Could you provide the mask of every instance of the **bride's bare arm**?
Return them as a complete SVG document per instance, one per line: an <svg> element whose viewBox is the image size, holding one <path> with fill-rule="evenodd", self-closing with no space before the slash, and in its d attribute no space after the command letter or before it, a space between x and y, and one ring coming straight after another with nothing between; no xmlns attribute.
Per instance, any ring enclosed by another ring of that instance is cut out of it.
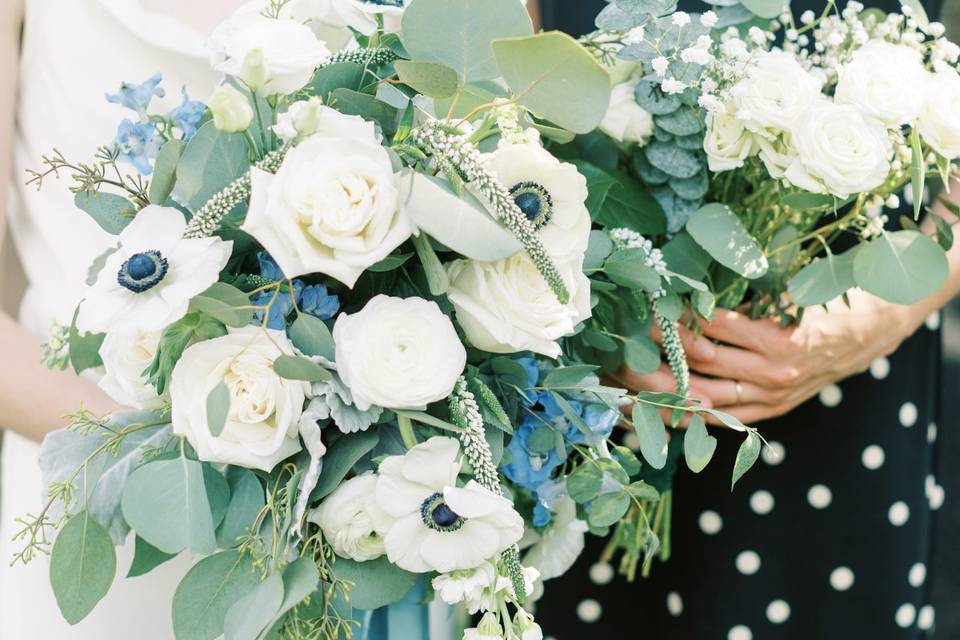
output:
<svg viewBox="0 0 960 640"><path fill-rule="evenodd" d="M63 416L79 408L81 403L92 411L102 413L112 409L113 403L91 382L77 377L72 372L50 371L41 362L41 338L27 332L8 315L0 313L0 427L11 430L38 441L48 432L64 425ZM17 65L22 17L22 0L6 0L0 14L0 240L5 227L5 207L11 186L12 162L11 157L17 82Z"/></svg>

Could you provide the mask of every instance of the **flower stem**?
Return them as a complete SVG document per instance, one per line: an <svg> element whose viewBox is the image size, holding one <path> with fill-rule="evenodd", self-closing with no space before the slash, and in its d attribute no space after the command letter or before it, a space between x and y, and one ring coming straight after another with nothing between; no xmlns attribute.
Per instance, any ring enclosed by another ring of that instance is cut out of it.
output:
<svg viewBox="0 0 960 640"><path fill-rule="evenodd" d="M400 434L403 442L406 447L410 449L417 445L418 441L414 431L411 419L407 415L397 414L397 418Z"/></svg>

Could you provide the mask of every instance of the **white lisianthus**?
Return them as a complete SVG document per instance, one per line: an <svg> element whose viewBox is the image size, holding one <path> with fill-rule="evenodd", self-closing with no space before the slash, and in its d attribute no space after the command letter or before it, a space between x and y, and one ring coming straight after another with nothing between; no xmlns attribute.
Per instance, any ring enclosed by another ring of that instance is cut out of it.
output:
<svg viewBox="0 0 960 640"><path fill-rule="evenodd" d="M247 96L229 84L222 84L215 89L209 101L208 106L212 114L214 125L218 130L230 133L236 133L246 130L250 125L254 116L253 108Z"/></svg>
<svg viewBox="0 0 960 640"><path fill-rule="evenodd" d="M287 18L303 23L310 27L319 39L326 43L328 47L336 51L348 46L354 39L351 29L368 36L377 29L376 19L355 0L290 0L280 9L280 18Z"/></svg>
<svg viewBox="0 0 960 640"><path fill-rule="evenodd" d="M547 251L555 261L564 262L581 260L588 244L591 225L590 213L585 203L589 194L585 178L573 164L562 162L542 147L537 130L529 129L524 143L514 144L504 141L489 157L489 166L511 194L516 204L536 229Z"/></svg>
<svg viewBox="0 0 960 640"><path fill-rule="evenodd" d="M197 239L182 239L186 224L183 214L178 209L150 205L140 211L119 235L119 248L108 257L94 284L88 288L76 319L79 332L115 332L124 333L157 331L182 318L187 312L190 299L218 281L220 272L229 260L232 250L232 242L213 237Z"/></svg>
<svg viewBox="0 0 960 640"><path fill-rule="evenodd" d="M957 107L960 103L960 77L956 70L944 66L935 73L931 74L924 86L923 99L923 106L919 117L918 128L923 140L941 155L950 160L960 157L960 112Z"/></svg>
<svg viewBox="0 0 960 640"><path fill-rule="evenodd" d="M703 148L706 154L710 171L715 172L727 171L742 167L746 159L756 153L758 149L754 134L747 129L742 121L738 119L736 115L728 111L724 113L711 113L706 118L707 132L704 138Z"/></svg>
<svg viewBox="0 0 960 640"><path fill-rule="evenodd" d="M104 375L98 382L98 386L112 399L122 406L145 410L158 409L162 404L155 387L147 382L145 372L150 366L156 354L161 335L161 331L123 333L111 331L106 336L99 350L105 371Z"/></svg>
<svg viewBox="0 0 960 640"><path fill-rule="evenodd" d="M214 69L235 77L241 77L247 58L252 54L259 57L260 66L266 71L266 80L262 87L262 92L268 95L294 93L306 85L319 65L330 56L330 52L309 27L295 20L267 18L261 14L259 2L239 8L231 17L216 28L210 37L211 61Z"/></svg>
<svg viewBox="0 0 960 640"><path fill-rule="evenodd" d="M270 472L279 462L301 450L298 434L298 424L310 386L305 382L281 378L274 370L273 363L280 355L292 355L294 351L284 332L249 326L231 330L227 335L193 344L185 350L172 372L170 387L173 433L186 437L202 461L237 465ZM220 436L211 434L207 414L207 397L222 381L229 392L230 407Z"/></svg>
<svg viewBox="0 0 960 640"><path fill-rule="evenodd" d="M924 86L928 73L923 67L921 53L915 48L875 39L870 41L855 51L850 61L840 67L835 96L836 102L855 104L868 116L873 117L889 127L895 128L916 119L920 112L924 99L924 92L916 89Z"/></svg>
<svg viewBox="0 0 960 640"><path fill-rule="evenodd" d="M477 568L460 570L439 575L432 580L433 589L443 602L453 605L465 601L480 599L484 589L494 584L497 578L497 569L491 562L485 562Z"/></svg>
<svg viewBox="0 0 960 640"><path fill-rule="evenodd" d="M344 115L328 107L320 107L315 114L316 131L288 152L278 172L274 175L257 169L251 170L252 188L249 210L242 229L258 240L271 255L288 278L310 273L327 274L352 287L365 269L383 259L411 236L412 227L400 208L398 183L388 154L378 140L373 123L356 116Z"/></svg>
<svg viewBox="0 0 960 640"><path fill-rule="evenodd" d="M600 130L619 142L644 145L653 133L653 120L652 115L637 103L634 94L639 81L635 80L616 85L612 88L610 100L607 111L599 126Z"/></svg>
<svg viewBox="0 0 960 640"><path fill-rule="evenodd" d="M402 456L391 456L380 462L376 494L377 503L389 518L382 529L388 560L401 568L416 573L435 571L443 573L479 567L519 540L523 532L523 520L508 499L492 492L472 480L463 487L456 487L456 480L461 468L459 441L449 437L436 436L415 446Z"/></svg>
<svg viewBox="0 0 960 640"><path fill-rule="evenodd" d="M393 409L420 408L449 396L466 364L466 351L459 339L453 324L435 302L414 297L406 299L379 295L369 301L360 312L339 315L334 326L335 356L339 375L352 394L355 406L362 411L377 406Z"/></svg>
<svg viewBox="0 0 960 640"><path fill-rule="evenodd" d="M588 529L587 523L577 518L576 511L576 503L568 497L564 496L557 500L553 507L555 515L551 523L539 536L526 553L523 559L523 563L537 569L541 580L549 580L563 575L571 568L583 551L585 544L585 534Z"/></svg>
<svg viewBox="0 0 960 640"><path fill-rule="evenodd" d="M277 117L277 122L272 128L275 134L282 140L288 144L299 136L309 136L317 131L324 112L323 102L321 98L314 96L306 100L300 100L290 105L287 110Z"/></svg>
<svg viewBox="0 0 960 640"><path fill-rule="evenodd" d="M589 280L582 270L580 261L572 265L557 264L570 293L570 302L562 304L524 251L511 257L493 262L458 260L446 266L451 283L447 296L455 308L457 319L468 340L474 347L493 353L513 353L528 350L555 358L562 353L556 340L573 333L577 324L591 316Z"/></svg>
<svg viewBox="0 0 960 640"><path fill-rule="evenodd" d="M338 555L360 562L372 560L386 553L382 537L377 532L376 523L381 522L385 517L376 502L375 493L377 482L376 474L369 472L345 481L332 493L309 515L308 519L320 527L326 540L330 542L334 550Z"/></svg>
<svg viewBox="0 0 960 640"><path fill-rule="evenodd" d="M885 125L864 116L858 108L851 105L840 105L824 100L809 108L792 126L792 145L796 148L798 156L786 169L784 176L793 185L812 192L823 193L828 192L840 198L876 188L884 182L889 173L892 150Z"/></svg>
<svg viewBox="0 0 960 640"><path fill-rule="evenodd" d="M747 76L738 82L730 91L738 118L753 132L772 137L779 131L788 130L796 119L805 112L817 101L822 99L821 82L802 67L795 56L781 51L756 51L747 72Z"/></svg>

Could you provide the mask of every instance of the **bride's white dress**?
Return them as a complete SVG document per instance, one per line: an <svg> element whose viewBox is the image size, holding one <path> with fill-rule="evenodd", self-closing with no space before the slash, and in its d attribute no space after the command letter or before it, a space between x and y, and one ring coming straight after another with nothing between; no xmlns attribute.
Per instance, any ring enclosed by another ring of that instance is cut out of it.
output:
<svg viewBox="0 0 960 640"><path fill-rule="evenodd" d="M38 168L41 155L57 146L69 159L90 160L97 146L112 141L120 120L133 114L104 100L105 92L115 92L121 80L140 82L159 70L163 75L167 96L157 104L169 109L180 102L180 87L185 85L193 98L206 100L216 78L207 63L200 29L192 26L186 2L172 3L162 14L145 9L138 0L26 0L15 146L14 192L9 215L15 243L30 284L21 309L21 322L36 335L44 335L53 317L67 323L82 292L84 274L91 261L111 244L111 239L88 217L73 207L68 175L46 185L42 193L23 185L26 168ZM116 581L110 593L87 619L72 628L62 619L49 586L47 558L39 558L27 566L8 567L13 551L10 539L18 528L13 518L38 510L43 492L37 462L38 446L8 431L3 440L0 492L0 640L36 638L169 640L173 637L170 610L173 592L190 562L180 557L145 576L128 580L124 578L132 558L132 540L119 551ZM44 402L43 392L35 401Z"/></svg>

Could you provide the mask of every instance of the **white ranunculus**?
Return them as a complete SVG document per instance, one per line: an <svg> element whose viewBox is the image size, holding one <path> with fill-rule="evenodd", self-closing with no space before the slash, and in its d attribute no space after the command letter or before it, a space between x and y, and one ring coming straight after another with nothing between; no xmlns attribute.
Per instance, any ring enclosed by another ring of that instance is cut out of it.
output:
<svg viewBox="0 0 960 640"><path fill-rule="evenodd" d="M388 560L403 569L418 573L435 571L443 573L480 567L519 540L523 533L523 520L508 499L492 492L472 480L463 487L457 487L456 482L461 467L459 442L453 438L437 436L411 448L405 455L390 456L380 463L376 493L376 501L388 518L380 532L383 536Z"/></svg>
<svg viewBox="0 0 960 640"><path fill-rule="evenodd" d="M494 584L497 578L497 569L492 563L486 562L476 568L460 570L439 575L432 580L433 589L443 602L453 605L464 601L477 600L481 598L484 589Z"/></svg>
<svg viewBox="0 0 960 640"><path fill-rule="evenodd" d="M292 19L305 24L311 28L319 39L326 43L333 50L341 50L354 40L351 28L364 35L371 35L377 28L377 21L370 12L366 11L354 0L291 0L281 8L280 17Z"/></svg>
<svg viewBox="0 0 960 640"><path fill-rule="evenodd" d="M706 119L707 129L703 145L707 158L710 171L715 172L727 171L743 167L745 159L757 153L758 148L755 137L733 113L710 113Z"/></svg>
<svg viewBox="0 0 960 640"><path fill-rule="evenodd" d="M489 157L489 165L500 180L511 193L517 205L538 231L546 250L555 261L568 262L582 259L589 240L591 217L585 203L588 196L586 180L573 164L562 162L542 147L536 129L527 129L527 142L516 144L503 141Z"/></svg>
<svg viewBox="0 0 960 640"><path fill-rule="evenodd" d="M590 317L591 312L589 279L583 274L580 262L570 265L557 264L570 294L570 302L562 305L525 251L511 257L494 262L459 260L447 265L451 285L447 295L455 309L457 319L472 346L493 353L511 353L530 350L556 359L561 353L557 340L573 333L578 323Z"/></svg>
<svg viewBox="0 0 960 640"><path fill-rule="evenodd" d="M270 472L279 462L301 450L298 434L298 424L310 386L305 382L281 378L274 370L273 363L280 355L292 355L295 351L284 333L255 326L248 326L238 329L231 329L228 335L196 343L186 349L173 369L170 387L173 433L185 436L203 461L231 464ZM225 424L219 436L211 434L207 417L207 397L222 381L229 391L230 406Z"/></svg>
<svg viewBox="0 0 960 640"><path fill-rule="evenodd" d="M619 142L643 145L652 136L654 127L652 115L636 102L635 93L639 80L634 80L615 85L612 89L608 108L599 126L600 130Z"/></svg>
<svg viewBox="0 0 960 640"><path fill-rule="evenodd" d="M924 87L923 98L923 106L920 114L918 128L923 140L938 153L948 159L955 159L960 157L960 102L960 76L955 69L945 67L930 75Z"/></svg>
<svg viewBox="0 0 960 640"><path fill-rule="evenodd" d="M752 132L773 137L777 132L790 129L794 121L817 101L822 99L821 89L822 83L802 67L794 55L778 51L757 51L748 67L746 76L731 89L731 96L737 116Z"/></svg>
<svg viewBox="0 0 960 640"><path fill-rule="evenodd" d="M549 580L563 575L570 569L581 554L585 545L585 533L588 529L587 523L577 518L576 505L569 497L564 496L554 504L555 518L528 550L523 559L524 564L534 567L538 570L541 580Z"/></svg>
<svg viewBox="0 0 960 640"><path fill-rule="evenodd" d="M420 408L449 396L466 364L466 352L451 321L434 302L415 297L405 299L378 294L359 312L339 315L334 326L335 358L339 375L352 394L355 406L362 411L375 405L392 409Z"/></svg>
<svg viewBox="0 0 960 640"><path fill-rule="evenodd" d="M271 255L288 278L310 273L327 274L352 287L365 269L380 261L411 236L412 227L400 207L399 188L389 155L378 140L373 123L356 116L345 115L327 107L321 107L316 115L316 131L288 152L278 172L274 174L252 169L252 188L249 210L242 229L258 240Z"/></svg>
<svg viewBox="0 0 960 640"><path fill-rule="evenodd" d="M213 237L197 239L182 239L186 224L184 216L178 209L150 205L140 211L119 235L119 248L108 257L94 284L88 288L77 319L77 326L80 332L104 333L109 332L131 333L137 331L157 331L182 318L187 312L190 299L208 288L217 281L232 252L232 242Z"/></svg>
<svg viewBox="0 0 960 640"><path fill-rule="evenodd" d="M269 95L294 93L305 86L318 66L330 56L330 52L309 27L293 19L276 19L262 16L259 2L239 8L231 17L216 28L210 37L211 61L215 70L240 78L249 55L253 54L261 57L267 80L262 87L262 93Z"/></svg>
<svg viewBox="0 0 960 640"><path fill-rule="evenodd" d="M870 41L855 51L850 61L839 68L839 77L835 93L835 102L855 104L868 116L873 117L889 127L896 128L916 119L920 112L924 99L924 92L918 89L924 86L928 73L923 67L921 54L917 49L876 39Z"/></svg>
<svg viewBox="0 0 960 640"><path fill-rule="evenodd" d="M376 502L377 475L369 472L345 481L318 506L308 517L310 521L316 523L321 529L326 540L330 542L334 550L338 555L360 562L372 560L386 553L382 537L377 532L376 523L383 521L385 517Z"/></svg>
<svg viewBox="0 0 960 640"><path fill-rule="evenodd" d="M161 331L123 333L110 331L106 336L99 350L99 354L103 362L105 374L98 382L98 386L111 398L122 406L145 410L153 410L162 406L162 401L158 395L155 387L147 382L145 372L150 366L156 354L161 335Z"/></svg>
<svg viewBox="0 0 960 640"><path fill-rule="evenodd" d="M792 126L792 145L796 148L798 156L785 171L785 178L795 186L812 192L831 193L839 198L845 198L852 194L869 191L881 185L888 176L892 151L886 127L875 120L866 118L859 109L851 105L840 105L824 100L804 112Z"/></svg>

